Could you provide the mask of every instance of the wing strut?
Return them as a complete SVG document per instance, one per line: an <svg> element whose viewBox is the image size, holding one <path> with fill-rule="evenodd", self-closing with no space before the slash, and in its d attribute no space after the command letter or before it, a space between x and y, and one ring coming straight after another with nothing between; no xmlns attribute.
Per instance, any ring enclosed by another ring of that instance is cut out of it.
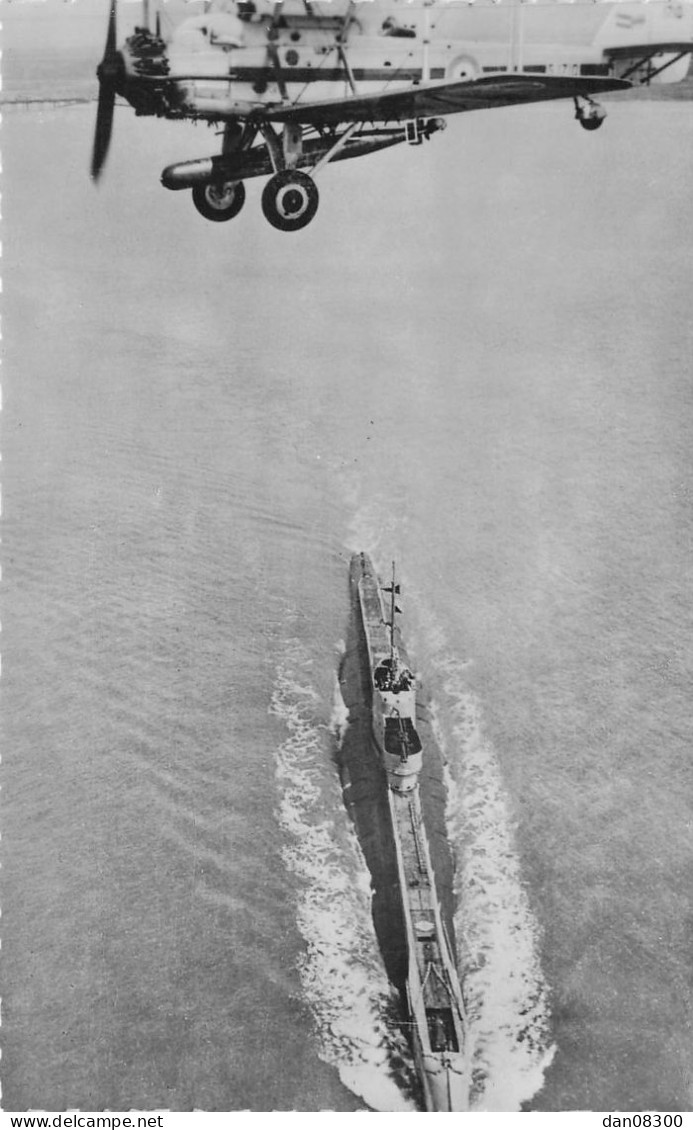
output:
<svg viewBox="0 0 693 1130"><path fill-rule="evenodd" d="M631 74L636 72L642 67L647 66L647 72L645 77L641 80L641 84L648 85L652 79L677 62L686 55L691 53L691 49L682 50L674 57L668 60L656 69L651 69L650 65L651 61L660 51L653 51L648 54L628 68L620 77L628 79Z"/></svg>
<svg viewBox="0 0 693 1130"><path fill-rule="evenodd" d="M342 25L336 37L336 44L338 55L344 69L348 84L354 96L358 93L352 70L347 58L345 47L350 26L353 19L354 0L350 0L349 4L342 21ZM308 6L311 0L304 0Z"/></svg>
<svg viewBox="0 0 693 1130"><path fill-rule="evenodd" d="M358 123L352 123L340 136L333 146L324 154L311 170L311 175L314 177L324 166L328 164L347 143L357 128Z"/></svg>
<svg viewBox="0 0 693 1130"><path fill-rule="evenodd" d="M338 38L337 45L337 49L339 57L344 69L349 86L353 95L357 95L358 92L350 65L347 58L343 43Z"/></svg>
<svg viewBox="0 0 693 1130"><path fill-rule="evenodd" d="M281 64L275 41L277 29L280 25L282 18L283 0L278 0L275 4L271 23L267 33L267 50L268 56L275 74L282 101L288 101L288 94Z"/></svg>
<svg viewBox="0 0 693 1130"><path fill-rule="evenodd" d="M352 94L358 94L353 71L349 64L344 46L347 41L350 27L354 18L354 0L350 0L335 39L339 61L344 68L344 72ZM303 0L306 12L310 16L314 15L311 0Z"/></svg>

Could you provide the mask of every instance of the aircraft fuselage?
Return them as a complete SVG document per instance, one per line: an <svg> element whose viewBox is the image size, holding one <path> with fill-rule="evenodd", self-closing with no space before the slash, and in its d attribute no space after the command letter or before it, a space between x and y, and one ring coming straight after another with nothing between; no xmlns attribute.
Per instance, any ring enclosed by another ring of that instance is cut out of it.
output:
<svg viewBox="0 0 693 1130"><path fill-rule="evenodd" d="M256 10L227 5L181 22L167 46L168 75L178 81L181 103L187 113L206 118L225 117L239 107L273 105L286 100L317 101L402 89L425 81L446 82L504 73L530 73L571 76L620 74L611 50L693 40L693 6L687 3L630 0L579 0L573 3L478 0L427 4L382 0L344 5L343 0L311 5L310 14L302 4L286 0L277 18L275 5L259 2ZM661 71L660 82L680 80L688 67L687 57Z"/></svg>

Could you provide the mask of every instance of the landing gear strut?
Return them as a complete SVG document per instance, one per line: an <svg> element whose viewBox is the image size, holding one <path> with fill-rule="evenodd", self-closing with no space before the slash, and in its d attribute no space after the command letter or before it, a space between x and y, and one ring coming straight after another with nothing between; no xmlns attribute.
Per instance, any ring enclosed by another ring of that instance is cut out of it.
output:
<svg viewBox="0 0 693 1130"><path fill-rule="evenodd" d="M224 183L205 183L193 185L192 192L193 201L197 209L206 219L216 222L221 222L229 220L238 214L242 208L245 201L246 191L242 181L229 181Z"/></svg>
<svg viewBox="0 0 693 1130"><path fill-rule="evenodd" d="M277 229L285 231L296 231L307 225L314 216L318 207L319 197L317 188L312 178L303 172L293 169L285 169L274 174L267 183L262 194L262 210L269 223Z"/></svg>
<svg viewBox="0 0 693 1130"><path fill-rule="evenodd" d="M574 97L575 109L576 110L575 117L583 128L589 131L593 131L599 128L602 124L606 116L606 110L600 105L589 98L583 97Z"/></svg>

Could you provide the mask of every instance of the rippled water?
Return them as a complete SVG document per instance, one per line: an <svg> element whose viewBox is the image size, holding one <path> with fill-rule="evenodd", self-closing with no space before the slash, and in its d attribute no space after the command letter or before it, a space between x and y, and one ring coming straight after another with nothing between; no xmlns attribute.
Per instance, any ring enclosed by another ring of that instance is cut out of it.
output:
<svg viewBox="0 0 693 1130"><path fill-rule="evenodd" d="M92 110L8 114L4 123L5 589L4 688L4 1101L6 1108L409 1110L416 1101L408 1055L370 917L367 867L342 797L336 760L347 719L334 687L349 616L347 561L355 548L402 567L405 637L431 697L438 741L447 759L449 839L457 860L455 922L471 1024L478 1109L690 1108L691 600L690 196L693 124L688 106L615 103L605 128L592 137L573 127L569 105L469 115L427 146L326 170L316 222L295 237L274 232L261 218L256 184L241 217L229 226L204 224L185 197L158 188L161 166L217 147L211 132L134 120L119 111L106 183L96 193L86 178Z"/></svg>

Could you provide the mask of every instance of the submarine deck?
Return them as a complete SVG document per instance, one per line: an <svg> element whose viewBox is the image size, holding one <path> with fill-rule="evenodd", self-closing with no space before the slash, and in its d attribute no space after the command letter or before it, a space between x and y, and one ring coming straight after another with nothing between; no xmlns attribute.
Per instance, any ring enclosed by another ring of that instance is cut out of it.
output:
<svg viewBox="0 0 693 1130"><path fill-rule="evenodd" d="M410 919L419 975L424 984L425 1008L447 1009L453 1007L450 990L443 980L429 975L431 969L452 960L442 922L421 808L419 792L417 788L408 794L399 794L391 791L391 809L401 863L402 894L406 901L407 915Z"/></svg>

